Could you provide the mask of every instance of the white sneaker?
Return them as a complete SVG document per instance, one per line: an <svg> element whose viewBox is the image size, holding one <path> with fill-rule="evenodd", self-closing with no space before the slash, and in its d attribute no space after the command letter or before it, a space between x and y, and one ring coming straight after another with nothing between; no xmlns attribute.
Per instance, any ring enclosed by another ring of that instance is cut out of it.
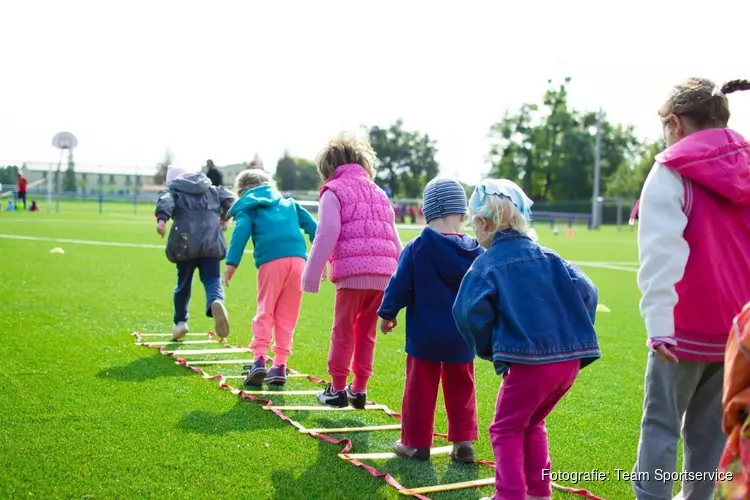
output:
<svg viewBox="0 0 750 500"><path fill-rule="evenodd" d="M186 322L180 322L172 326L172 340L177 341L183 338L189 331L188 326Z"/></svg>
<svg viewBox="0 0 750 500"><path fill-rule="evenodd" d="M215 333L222 339L226 338L229 334L229 323L228 314L223 303L219 301L214 301L211 305L211 310L215 325Z"/></svg>

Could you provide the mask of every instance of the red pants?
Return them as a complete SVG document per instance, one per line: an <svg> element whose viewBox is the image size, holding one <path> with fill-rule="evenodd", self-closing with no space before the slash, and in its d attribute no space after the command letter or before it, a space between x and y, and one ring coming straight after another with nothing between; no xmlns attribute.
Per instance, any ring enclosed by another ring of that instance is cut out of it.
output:
<svg viewBox="0 0 750 500"><path fill-rule="evenodd" d="M407 362L405 391L402 404L402 420L401 443L412 448L430 448L433 443L434 423L439 384L442 378L444 399L448 420L448 440L452 442L473 441L478 440L477 406L475 393L474 370L473 362L463 364L447 363L419 359L408 355Z"/></svg>
<svg viewBox="0 0 750 500"><path fill-rule="evenodd" d="M346 386L346 382L351 368L354 373L352 388L354 392L366 393L367 383L373 372L373 362L377 335L376 330L378 318L377 311L382 301L384 292L379 290L337 289L334 311L334 322L331 335L331 342L328 361L328 371L331 376L334 390L343 390Z"/></svg>

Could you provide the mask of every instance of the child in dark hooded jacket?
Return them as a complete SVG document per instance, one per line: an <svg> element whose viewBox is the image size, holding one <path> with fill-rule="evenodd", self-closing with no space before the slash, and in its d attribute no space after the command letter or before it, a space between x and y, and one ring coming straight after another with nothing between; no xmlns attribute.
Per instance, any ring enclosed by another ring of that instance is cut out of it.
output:
<svg viewBox="0 0 750 500"><path fill-rule="evenodd" d="M467 202L465 190L458 182L447 179L435 179L426 186L423 194L424 206L423 210L427 226L420 235L406 246L399 260L397 271L388 284L378 315L382 318L381 331L388 334L397 324L396 317L401 309L406 308L406 342L407 362L405 390L402 407L402 438L394 444L393 450L399 457L428 460L433 442L434 422L439 383L442 379L444 397L448 420L448 438L453 444L451 459L461 462L474 462L473 442L478 438L477 410L474 380L474 353L459 332L451 312L462 280L472 263L484 251L476 239L459 233L467 212Z"/></svg>

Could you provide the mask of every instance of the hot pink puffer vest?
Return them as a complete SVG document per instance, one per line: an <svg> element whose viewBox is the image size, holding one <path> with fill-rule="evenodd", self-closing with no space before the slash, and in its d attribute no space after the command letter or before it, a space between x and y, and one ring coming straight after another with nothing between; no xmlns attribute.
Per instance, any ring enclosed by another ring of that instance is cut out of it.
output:
<svg viewBox="0 0 750 500"><path fill-rule="evenodd" d="M396 236L393 231L394 215L390 202L384 191L371 181L362 167L356 164L348 164L337 167L333 178L325 183L320 192L321 196L326 190L332 191L339 201L341 208L341 231L331 261L331 281L335 282L343 278L371 275L391 277L397 268L398 251L394 241Z"/></svg>

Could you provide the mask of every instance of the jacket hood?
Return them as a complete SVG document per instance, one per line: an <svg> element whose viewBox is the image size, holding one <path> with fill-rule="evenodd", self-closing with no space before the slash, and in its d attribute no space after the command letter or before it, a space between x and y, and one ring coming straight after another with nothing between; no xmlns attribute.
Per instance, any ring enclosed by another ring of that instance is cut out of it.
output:
<svg viewBox="0 0 750 500"><path fill-rule="evenodd" d="M687 136L655 157L657 162L711 191L739 205L750 205L750 142L746 141L742 135L735 131L727 128L716 128L696 132Z"/></svg>
<svg viewBox="0 0 750 500"><path fill-rule="evenodd" d="M207 192L211 186L211 181L202 173L196 173L192 174L184 175L174 179L169 183L168 187L176 191L191 194L199 194Z"/></svg>
<svg viewBox="0 0 750 500"><path fill-rule="evenodd" d="M422 246L431 257L435 268L443 281L447 283L460 283L466 273L476 258L484 252L477 240L467 235L452 235L446 236L426 226L421 235Z"/></svg>
<svg viewBox="0 0 750 500"><path fill-rule="evenodd" d="M235 202L228 215L233 216L242 211L247 211L259 206L269 206L278 203L282 197L279 191L274 187L270 185L261 185L246 192Z"/></svg>

